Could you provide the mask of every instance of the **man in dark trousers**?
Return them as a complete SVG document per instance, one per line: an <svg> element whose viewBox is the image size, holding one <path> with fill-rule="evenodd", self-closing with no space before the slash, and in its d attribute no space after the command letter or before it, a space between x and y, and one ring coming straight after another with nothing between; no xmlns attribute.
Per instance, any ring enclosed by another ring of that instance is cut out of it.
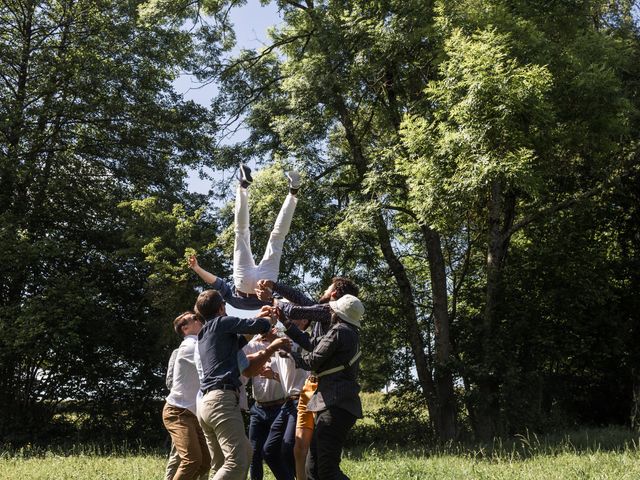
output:
<svg viewBox="0 0 640 480"><path fill-rule="evenodd" d="M263 301L273 301L283 313L281 320L286 329L285 333L304 350L312 351L314 347L313 341L317 341L331 329L332 314L329 302L348 294L358 297L359 289L355 283L349 279L342 277L334 277L330 285L316 302L298 290L278 282L261 279L256 290L259 299ZM295 438L294 454L296 466L296 480L306 480L306 460L314 429L314 417L313 412L307 411L307 404L317 388L317 378L312 374L307 379L299 396ZM311 336L301 331L293 324L291 320L306 320L312 322L312 331ZM273 300L272 295L275 293L286 299L288 303L278 300Z"/></svg>
<svg viewBox="0 0 640 480"><path fill-rule="evenodd" d="M360 353L359 336L360 323L364 312L364 307L358 298L352 295L344 295L340 299L329 302L332 319L332 328L316 342L312 352L290 353L298 366L312 371L318 382L317 389L307 405L307 411L315 413L315 427L307 461L307 478L313 480L346 479L339 466L343 447L346 437L358 418L362 418L362 410L359 394L360 389L357 379Z"/></svg>

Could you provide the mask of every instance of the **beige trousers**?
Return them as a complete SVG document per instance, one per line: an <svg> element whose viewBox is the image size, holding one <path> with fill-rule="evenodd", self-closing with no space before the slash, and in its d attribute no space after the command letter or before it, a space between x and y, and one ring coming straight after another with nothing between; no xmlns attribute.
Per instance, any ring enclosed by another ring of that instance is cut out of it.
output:
<svg viewBox="0 0 640 480"><path fill-rule="evenodd" d="M251 458L251 445L246 435L243 420L239 406L239 397L236 392L228 390L214 390L207 393L202 400L199 412L200 419L212 459L212 468L213 480L245 480L248 474Z"/></svg>

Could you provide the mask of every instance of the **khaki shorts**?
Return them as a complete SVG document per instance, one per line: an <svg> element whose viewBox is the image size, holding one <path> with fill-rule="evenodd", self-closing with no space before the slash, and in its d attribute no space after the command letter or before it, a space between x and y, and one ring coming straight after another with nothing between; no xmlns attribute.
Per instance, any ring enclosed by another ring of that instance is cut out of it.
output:
<svg viewBox="0 0 640 480"><path fill-rule="evenodd" d="M305 383L301 392L298 404L297 419L296 429L307 429L314 430L314 412L307 411L307 405L317 388L318 384L317 382L313 382L308 378Z"/></svg>

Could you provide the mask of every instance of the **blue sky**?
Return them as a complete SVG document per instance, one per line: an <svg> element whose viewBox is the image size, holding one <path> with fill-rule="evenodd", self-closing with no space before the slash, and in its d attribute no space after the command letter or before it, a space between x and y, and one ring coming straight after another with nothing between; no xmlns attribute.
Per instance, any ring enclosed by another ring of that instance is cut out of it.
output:
<svg viewBox="0 0 640 480"><path fill-rule="evenodd" d="M235 28L237 43L236 49L245 48L249 49L258 48L268 44L267 28L279 23L280 19L277 7L274 2L263 7L258 0L249 0L246 5L232 9L230 17ZM196 79L189 75L182 75L174 81L174 87L177 92L183 94L186 99L194 101L208 107L211 99L214 95L216 90L215 84L201 85ZM189 190L200 193L207 193L210 187L210 182L199 179L196 171L191 171L187 181Z"/></svg>

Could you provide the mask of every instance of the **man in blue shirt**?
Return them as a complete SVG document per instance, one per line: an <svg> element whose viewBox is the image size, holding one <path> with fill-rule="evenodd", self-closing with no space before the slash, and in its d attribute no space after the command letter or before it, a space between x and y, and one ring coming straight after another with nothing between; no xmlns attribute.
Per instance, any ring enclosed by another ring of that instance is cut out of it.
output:
<svg viewBox="0 0 640 480"><path fill-rule="evenodd" d="M198 349L203 371L201 388L203 395L201 411L201 423L212 457L212 469L215 473L213 480L230 479L246 480L251 458L251 445L246 436L239 404L240 373L237 358L239 348L238 335L267 333L276 320L264 318L242 319L226 315L225 302L217 290L206 290L200 294L196 302L195 311L206 322L198 336ZM274 352L268 349L273 349L270 344L263 352L267 358Z"/></svg>

